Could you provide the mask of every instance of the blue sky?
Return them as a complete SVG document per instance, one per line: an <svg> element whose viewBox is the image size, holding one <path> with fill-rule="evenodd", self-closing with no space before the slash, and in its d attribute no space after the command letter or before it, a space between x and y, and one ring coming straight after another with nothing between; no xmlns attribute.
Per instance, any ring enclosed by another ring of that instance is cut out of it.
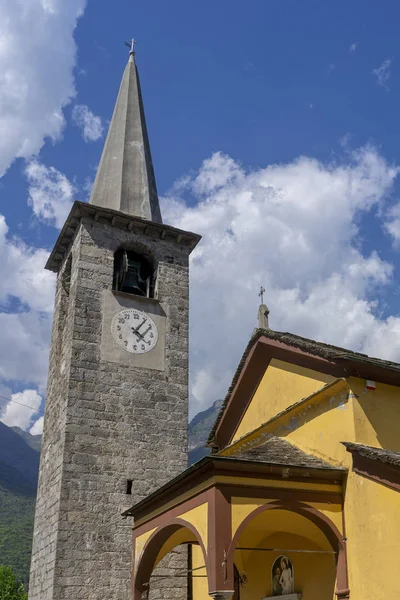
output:
<svg viewBox="0 0 400 600"><path fill-rule="evenodd" d="M191 332L191 405L193 414L223 395L256 321L259 285L266 286L272 326L400 361L399 276L400 209L398 202L400 153L398 113L400 86L400 45L398 33L400 6L394 0L386 2L384 9L378 3L280 0L225 0L196 2L155 0L146 2L119 1L112 10L105 0L5 0L0 8L0 215L0 249L3 259L0 268L0 324L4 336L0 346L0 394L37 409L30 412L4 400L0 404L4 422L30 428L36 421L44 401L54 280L41 270L73 199L87 200L127 57L124 41L134 35L156 176L165 221L200 232L205 237L192 261ZM215 336L211 341L203 334L203 319L212 311Z"/></svg>

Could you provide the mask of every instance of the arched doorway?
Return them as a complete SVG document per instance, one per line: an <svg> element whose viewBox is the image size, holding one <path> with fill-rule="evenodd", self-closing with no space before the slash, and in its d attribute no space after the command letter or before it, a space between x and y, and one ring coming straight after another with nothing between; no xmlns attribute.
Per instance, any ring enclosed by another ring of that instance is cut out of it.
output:
<svg viewBox="0 0 400 600"><path fill-rule="evenodd" d="M332 600L336 591L338 598L348 598L348 591L345 546L341 534L332 521L322 513L305 504L286 505L279 502L273 502L259 507L247 516L233 534L233 538L229 553L229 561L241 563L246 584L241 590L241 600L249 600L255 597L265 598L292 593L300 593L311 600Z"/></svg>
<svg viewBox="0 0 400 600"><path fill-rule="evenodd" d="M195 527L189 523L181 519L175 519L166 526L157 528L148 538L142 547L139 543L135 555L132 583L132 592L133 600L143 600L143 598L148 598L152 581L152 575L154 574L153 581L158 578L155 572L156 567L177 547L183 547L189 544L193 544L201 548L205 569L207 573L207 567L206 552L201 537ZM186 556L182 554L182 560L174 573L175 568L168 567L169 577L182 577L181 573L188 573ZM176 581L176 586L178 589L182 585L187 590L187 581ZM159 577L164 577L164 575L159 575Z"/></svg>

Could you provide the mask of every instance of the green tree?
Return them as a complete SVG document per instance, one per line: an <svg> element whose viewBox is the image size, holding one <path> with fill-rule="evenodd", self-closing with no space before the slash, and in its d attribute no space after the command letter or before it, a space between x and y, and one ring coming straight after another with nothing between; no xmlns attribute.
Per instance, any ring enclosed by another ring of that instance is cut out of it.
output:
<svg viewBox="0 0 400 600"><path fill-rule="evenodd" d="M24 587L22 583L18 581L11 567L4 566L0 566L0 600L27 600L27 594Z"/></svg>

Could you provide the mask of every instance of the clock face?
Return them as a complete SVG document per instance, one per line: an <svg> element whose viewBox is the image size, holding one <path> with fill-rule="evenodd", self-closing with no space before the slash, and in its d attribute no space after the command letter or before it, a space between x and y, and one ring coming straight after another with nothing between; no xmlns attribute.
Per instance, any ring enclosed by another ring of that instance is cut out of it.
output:
<svg viewBox="0 0 400 600"><path fill-rule="evenodd" d="M114 316L111 326L111 331L116 343L130 353L141 354L148 352L154 348L158 340L158 332L154 321L145 313L136 309L125 309Z"/></svg>

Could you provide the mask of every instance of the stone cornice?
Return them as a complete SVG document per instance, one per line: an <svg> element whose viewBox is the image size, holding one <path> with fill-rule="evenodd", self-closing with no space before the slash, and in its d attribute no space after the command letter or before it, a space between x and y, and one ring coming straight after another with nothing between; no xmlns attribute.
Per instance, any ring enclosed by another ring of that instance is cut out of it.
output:
<svg viewBox="0 0 400 600"><path fill-rule="evenodd" d="M102 223L107 223L117 228L135 233L147 234L151 237L174 242L188 248L190 253L201 239L200 235L175 228L171 226L151 221L114 210L100 207L80 201L75 201L46 264L45 268L54 272L58 272L67 252L68 252L77 230L83 218L89 218Z"/></svg>

